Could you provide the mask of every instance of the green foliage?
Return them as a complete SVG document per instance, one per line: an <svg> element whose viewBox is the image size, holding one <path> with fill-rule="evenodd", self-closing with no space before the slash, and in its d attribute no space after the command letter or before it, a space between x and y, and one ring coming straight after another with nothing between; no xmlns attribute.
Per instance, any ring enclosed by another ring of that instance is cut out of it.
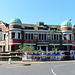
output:
<svg viewBox="0 0 75 75"><path fill-rule="evenodd" d="M15 51L21 52L30 51L34 51L34 47L32 46L22 45L24 46L20 45L18 50Z"/></svg>
<svg viewBox="0 0 75 75"><path fill-rule="evenodd" d="M33 29L36 31L39 29L36 27Z"/></svg>
<svg viewBox="0 0 75 75"><path fill-rule="evenodd" d="M20 49L15 50L18 52L22 52L22 50Z"/></svg>
<svg viewBox="0 0 75 75"><path fill-rule="evenodd" d="M53 49L52 47L52 51L57 51L57 47L56 49L55 44Z"/></svg>
<svg viewBox="0 0 75 75"><path fill-rule="evenodd" d="M22 49L22 45L21 46L20 44L19 49Z"/></svg>
<svg viewBox="0 0 75 75"><path fill-rule="evenodd" d="M50 28L47 30L50 31Z"/></svg>
<svg viewBox="0 0 75 75"><path fill-rule="evenodd" d="M53 31L54 32L53 28L51 31L50 29L50 35Z"/></svg>
<svg viewBox="0 0 75 75"><path fill-rule="evenodd" d="M40 49L36 51L42 52L44 50Z"/></svg>
<svg viewBox="0 0 75 75"><path fill-rule="evenodd" d="M51 31L50 29L50 34L54 32L57 32L59 30L55 30L54 28L54 30L52 29Z"/></svg>

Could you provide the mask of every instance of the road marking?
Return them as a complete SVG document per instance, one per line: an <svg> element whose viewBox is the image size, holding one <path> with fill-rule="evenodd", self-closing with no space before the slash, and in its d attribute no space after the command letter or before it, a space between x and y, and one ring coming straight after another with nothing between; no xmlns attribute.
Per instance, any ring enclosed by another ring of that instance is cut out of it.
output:
<svg viewBox="0 0 75 75"><path fill-rule="evenodd" d="M53 70L52 68L51 71L53 74L53 75L57 75L56 74Z"/></svg>

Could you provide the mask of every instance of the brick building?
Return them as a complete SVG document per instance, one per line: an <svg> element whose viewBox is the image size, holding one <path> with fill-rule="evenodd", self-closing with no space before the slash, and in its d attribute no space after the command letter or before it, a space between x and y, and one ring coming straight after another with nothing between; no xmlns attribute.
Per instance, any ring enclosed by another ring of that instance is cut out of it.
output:
<svg viewBox="0 0 75 75"><path fill-rule="evenodd" d="M48 51L52 50L52 49L54 46L55 44L55 48L56 46L58 50L66 50L64 51L69 50L75 50L75 25L72 25L70 21L65 21L60 24L62 25L45 25L44 22L38 22L35 24L22 24L21 20L17 18L15 18L11 20L10 23L10 24L5 23L1 21L0 22L0 51L4 52L9 51L14 51L19 48L19 45L33 45L36 50L41 49L44 51Z"/></svg>

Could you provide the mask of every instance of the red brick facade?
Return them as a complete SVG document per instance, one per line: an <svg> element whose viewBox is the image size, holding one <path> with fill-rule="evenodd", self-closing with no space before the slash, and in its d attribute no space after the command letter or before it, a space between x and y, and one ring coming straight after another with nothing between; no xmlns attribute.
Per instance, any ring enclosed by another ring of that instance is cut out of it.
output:
<svg viewBox="0 0 75 75"><path fill-rule="evenodd" d="M19 25L15 23L15 25L13 25L13 22L11 26L9 23L9 28L7 31L7 27L5 27L1 21L0 24L0 28L2 29L3 33L4 33L8 34L7 33L9 34L5 36L5 40L0 41L0 46L2 47L2 51L6 51L7 48L6 47L7 44L5 43L8 42L8 47L9 51L14 51L18 49L19 47L19 45L25 45L23 44L28 45L33 45L36 50L41 49L47 51L53 50L51 49L55 46L54 45L56 46L58 50L67 50L67 46L68 47L68 51L69 50L75 49L75 41L72 39L75 39L71 37L73 36L74 38L75 29L75 25L72 26L74 27L62 27L61 29L61 26L56 26L55 30L56 28L58 31L53 32L49 33L51 32L47 30L36 30L38 31L27 29L23 29L26 27L23 26L24 24ZM65 30L69 30L68 35L69 40L66 39L65 41L65 38L66 36L63 36L66 34L67 35L67 32L62 32ZM34 25L32 26L30 25L29 26L33 27L34 26L35 29L36 25L35 27ZM50 28L50 25L48 25L50 29L52 26L52 24ZM7 40L8 39L10 40Z"/></svg>

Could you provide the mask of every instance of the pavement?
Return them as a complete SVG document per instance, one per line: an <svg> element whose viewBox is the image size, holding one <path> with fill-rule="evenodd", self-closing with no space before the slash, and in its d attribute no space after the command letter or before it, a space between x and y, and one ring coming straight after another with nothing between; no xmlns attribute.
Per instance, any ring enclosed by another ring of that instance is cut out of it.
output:
<svg viewBox="0 0 75 75"><path fill-rule="evenodd" d="M11 61L12 64L18 64L31 63L62 63L71 62L75 62L75 60L67 60L65 61ZM8 63L8 61L0 61L0 63Z"/></svg>
<svg viewBox="0 0 75 75"><path fill-rule="evenodd" d="M7 61L0 61L0 63L8 65L15 65L19 65L17 66L24 64L22 65L27 64L39 64L46 63L44 64L49 63L68 63L75 62L75 60L68 60L66 61L34 61L36 62L32 61L11 61L11 63L9 64L9 62Z"/></svg>
<svg viewBox="0 0 75 75"><path fill-rule="evenodd" d="M41 62L43 61L34 62L30 62L16 61L11 61L11 64L8 64L8 61L0 61L0 74L3 75L75 75L75 60L72 60L68 61L47 61ZM24 64L30 64L32 65L27 65L27 66Z"/></svg>

